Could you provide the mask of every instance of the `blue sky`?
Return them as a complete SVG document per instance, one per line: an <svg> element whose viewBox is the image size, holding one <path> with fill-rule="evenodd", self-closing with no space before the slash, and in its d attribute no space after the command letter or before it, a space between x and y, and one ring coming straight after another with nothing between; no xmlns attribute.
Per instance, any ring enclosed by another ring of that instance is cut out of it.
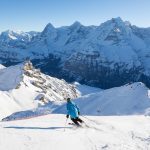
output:
<svg viewBox="0 0 150 150"><path fill-rule="evenodd" d="M50 22L56 27L72 24L74 21L78 21L85 25L98 25L105 21L114 17L120 16L123 20L128 20L133 24L142 27L150 27L150 0L0 0L0 32L8 29L28 31L33 30L42 31L46 24Z"/></svg>

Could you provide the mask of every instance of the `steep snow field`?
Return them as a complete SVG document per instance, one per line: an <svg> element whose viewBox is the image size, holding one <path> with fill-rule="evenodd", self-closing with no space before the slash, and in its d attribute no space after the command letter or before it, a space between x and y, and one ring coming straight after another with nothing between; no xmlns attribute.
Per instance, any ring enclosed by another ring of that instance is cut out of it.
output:
<svg viewBox="0 0 150 150"><path fill-rule="evenodd" d="M87 128L75 128L68 124L65 126L66 119L64 115L53 114L45 116L24 120L18 121L4 122L0 122L0 150L42 150L40 149L49 150L108 150L150 150L150 118L142 116L109 116L93 117L85 116L89 119L81 118L91 127ZM89 121L90 118L93 121Z"/></svg>

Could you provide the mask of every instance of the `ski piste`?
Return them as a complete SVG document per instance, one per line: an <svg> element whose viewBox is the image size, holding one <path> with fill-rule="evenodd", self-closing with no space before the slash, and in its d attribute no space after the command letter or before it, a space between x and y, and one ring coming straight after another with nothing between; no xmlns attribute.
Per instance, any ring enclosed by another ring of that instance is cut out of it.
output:
<svg viewBox="0 0 150 150"><path fill-rule="evenodd" d="M86 128L93 129L99 131L103 131L99 128L94 126L95 125L90 124L90 125L85 122L85 121L82 123L79 124L81 125L76 125L75 123L69 122L68 125L72 125L73 126L77 129L78 128ZM97 122L97 125L100 125L100 123L98 124ZM94 121L94 120L93 119L93 121Z"/></svg>
<svg viewBox="0 0 150 150"><path fill-rule="evenodd" d="M149 142L149 136L150 126L149 128L150 121L149 117L139 116L100 116L102 117L94 116L85 116L88 118L95 121L100 124L93 123L85 119L83 120L92 128L74 128L73 126L66 124L66 128L65 126L66 116L61 114L50 114L52 115L47 115L39 117L34 117L30 119L7 122L0 122L0 138L3 143L0 144L0 149L5 150L12 150L12 145L14 150L20 150L20 149L24 150L35 149L35 150L44 148L46 150L52 149L53 150L60 150L62 149L69 150L68 142L71 143L72 150L76 150L77 148L81 150L93 150L97 148L97 150L103 149L114 150L149 150L150 147ZM94 127L100 129L98 130L94 129ZM71 120L67 120L67 122L71 122ZM63 131L65 127L65 132Z"/></svg>
<svg viewBox="0 0 150 150"><path fill-rule="evenodd" d="M82 116L79 116L83 118L82 119L84 122L78 126L74 123L72 122L67 123L68 125L72 125L73 127L73 129L86 128L88 128L96 130L101 132L102 130L98 127L100 127L101 123L95 120L90 118L87 116L80 115ZM15 121L26 120L34 118L38 118L39 117L53 115L48 113L46 114L37 114L39 115L28 116L20 118L11 118L11 120L10 120L6 117L7 118L1 121L2 122L8 122ZM66 124L64 127L65 129Z"/></svg>

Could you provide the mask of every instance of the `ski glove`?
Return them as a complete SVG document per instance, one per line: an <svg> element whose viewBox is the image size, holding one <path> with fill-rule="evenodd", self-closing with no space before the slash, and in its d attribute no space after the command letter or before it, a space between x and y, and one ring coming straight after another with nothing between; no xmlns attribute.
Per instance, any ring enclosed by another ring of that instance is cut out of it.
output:
<svg viewBox="0 0 150 150"><path fill-rule="evenodd" d="M66 118L69 118L69 115L67 113Z"/></svg>
<svg viewBox="0 0 150 150"><path fill-rule="evenodd" d="M80 115L80 112L78 112L78 115Z"/></svg>

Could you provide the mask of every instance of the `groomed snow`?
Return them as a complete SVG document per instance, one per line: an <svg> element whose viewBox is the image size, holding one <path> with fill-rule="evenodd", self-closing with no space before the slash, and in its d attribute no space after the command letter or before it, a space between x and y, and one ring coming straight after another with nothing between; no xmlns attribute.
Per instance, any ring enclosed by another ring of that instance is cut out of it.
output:
<svg viewBox="0 0 150 150"><path fill-rule="evenodd" d="M88 119L81 117L91 128L76 128L67 124L65 127L65 122L66 120L65 115L60 115L57 114L53 115L49 115L30 119L26 120L6 122L0 122L0 150L43 150L41 149L48 150L150 150L150 118L142 116L110 116L92 117L86 116Z"/></svg>

